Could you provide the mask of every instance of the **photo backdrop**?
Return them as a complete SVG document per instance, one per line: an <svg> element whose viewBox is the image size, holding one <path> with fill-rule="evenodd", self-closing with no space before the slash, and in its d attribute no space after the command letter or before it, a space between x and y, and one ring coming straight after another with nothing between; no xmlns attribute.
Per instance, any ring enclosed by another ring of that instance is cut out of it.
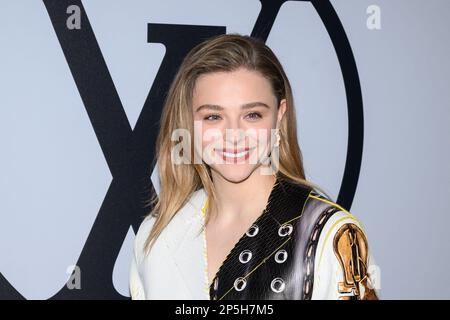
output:
<svg viewBox="0 0 450 320"><path fill-rule="evenodd" d="M158 192L157 169L152 162L162 104L169 85L183 57L193 46L214 35L235 32L255 36L265 41L279 57L293 86L297 115L299 143L303 153L307 177L320 185L340 204L360 219L369 237L369 245L381 271L381 299L450 298L450 257L448 227L450 218L447 200L450 194L450 130L449 55L449 0L399 0L319 0L313 1L239 0L152 1L98 0L73 1L59 0L0 0L0 11L0 299L129 299L128 276L134 236L148 209L143 206L153 189Z"/></svg>

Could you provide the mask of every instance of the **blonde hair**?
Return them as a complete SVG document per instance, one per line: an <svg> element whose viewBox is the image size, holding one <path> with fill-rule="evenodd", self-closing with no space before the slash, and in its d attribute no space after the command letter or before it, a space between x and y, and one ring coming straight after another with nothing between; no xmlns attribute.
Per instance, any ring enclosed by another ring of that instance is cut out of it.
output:
<svg viewBox="0 0 450 320"><path fill-rule="evenodd" d="M208 209L216 207L216 194L211 177L210 168L203 162L199 164L173 164L171 158L172 148L179 142L170 140L175 129L183 128L189 130L192 138L194 134L194 125L192 107L192 99L194 86L197 78L203 74L221 71L233 71L243 67L249 70L256 71L269 80L279 105L281 99L286 99L286 110L279 127L280 132L278 175L295 183L312 188L326 194L320 187L311 182L306 180L303 165L302 155L298 144L296 119L293 96L290 84L281 64L273 52L263 41L249 36L232 33L213 37L195 46L185 57L180 66L170 87L165 100L160 122L160 130L157 138L155 159L159 166L160 191L159 196L154 192L149 204L152 208L149 214L156 218L152 229L144 245L144 250L147 254L157 238L175 215L185 204L193 193L203 187L208 195ZM207 209L204 226L208 223L210 216ZM193 159L194 148L192 144L191 149L191 159Z"/></svg>

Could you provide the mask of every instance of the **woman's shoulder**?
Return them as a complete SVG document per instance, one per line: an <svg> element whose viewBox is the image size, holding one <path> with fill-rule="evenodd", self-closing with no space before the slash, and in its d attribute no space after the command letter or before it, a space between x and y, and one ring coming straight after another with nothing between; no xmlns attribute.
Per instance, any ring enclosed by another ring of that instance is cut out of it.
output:
<svg viewBox="0 0 450 320"><path fill-rule="evenodd" d="M309 194L303 210L308 211L315 212L314 216L316 219L315 224L321 227L321 233L328 233L326 234L336 233L343 224L352 224L354 227L359 229L366 235L363 225L360 219L352 213L331 199L327 196L320 193L315 190L311 190ZM303 212L303 214L312 214L308 212Z"/></svg>
<svg viewBox="0 0 450 320"><path fill-rule="evenodd" d="M360 223L357 217L352 213L326 195L323 194L314 189L311 189L308 195L306 203L305 208L309 206L310 208L319 209L325 209L332 213L332 216L339 219L346 218L353 220L356 223Z"/></svg>
<svg viewBox="0 0 450 320"><path fill-rule="evenodd" d="M187 199L185 203L177 212L173 218L170 223L165 227L169 229L181 225L187 225L185 222L189 220L200 216L199 214L201 210L206 199L206 191L202 188L191 193ZM158 217L150 212L147 216L145 216L139 227L135 237L134 243L135 251L137 255L141 255L143 252L145 243Z"/></svg>

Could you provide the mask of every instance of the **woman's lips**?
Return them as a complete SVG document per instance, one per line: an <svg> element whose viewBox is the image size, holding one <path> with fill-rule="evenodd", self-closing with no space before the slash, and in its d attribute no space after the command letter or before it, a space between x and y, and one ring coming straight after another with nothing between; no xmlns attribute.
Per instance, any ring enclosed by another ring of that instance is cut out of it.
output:
<svg viewBox="0 0 450 320"><path fill-rule="evenodd" d="M248 151L251 149L247 147L248 148L233 149L229 148L231 149L215 149L220 152L233 153L238 153Z"/></svg>
<svg viewBox="0 0 450 320"><path fill-rule="evenodd" d="M239 160L244 160L244 161L248 159L250 155L250 152L255 148L249 149L251 148L245 148L241 149L216 149L216 150L222 158L224 161L231 160L235 163Z"/></svg>

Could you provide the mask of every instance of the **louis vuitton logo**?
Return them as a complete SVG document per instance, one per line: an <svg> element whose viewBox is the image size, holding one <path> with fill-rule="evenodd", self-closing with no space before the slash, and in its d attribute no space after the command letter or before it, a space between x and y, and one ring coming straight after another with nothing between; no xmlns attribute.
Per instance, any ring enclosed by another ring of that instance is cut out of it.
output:
<svg viewBox="0 0 450 320"><path fill-rule="evenodd" d="M118 293L112 284L112 274L115 262L130 225L137 231L143 216L150 210L142 206L143 198L142 190L148 186L155 193L149 178L153 169L154 149L160 116L166 92L183 58L190 49L207 38L227 32L224 26L210 26L159 24L148 23L147 43L162 43L167 49L153 84L150 89L134 129L130 126L124 109L81 1L53 0L43 0L50 19L108 166L113 178L76 265L82 270L83 286L81 290L71 290L65 285L51 299L123 299L127 298ZM344 207L350 207L358 178L362 149L362 102L358 76L349 44L338 18L329 1L310 1L318 12L332 39L343 71L349 109L349 149L342 188L338 199ZM251 35L266 41L281 6L287 0L261 0L262 6ZM25 298L0 274L0 299L21 299ZM70 5L79 7L82 20L81 28L71 29L67 28L67 9Z"/></svg>

